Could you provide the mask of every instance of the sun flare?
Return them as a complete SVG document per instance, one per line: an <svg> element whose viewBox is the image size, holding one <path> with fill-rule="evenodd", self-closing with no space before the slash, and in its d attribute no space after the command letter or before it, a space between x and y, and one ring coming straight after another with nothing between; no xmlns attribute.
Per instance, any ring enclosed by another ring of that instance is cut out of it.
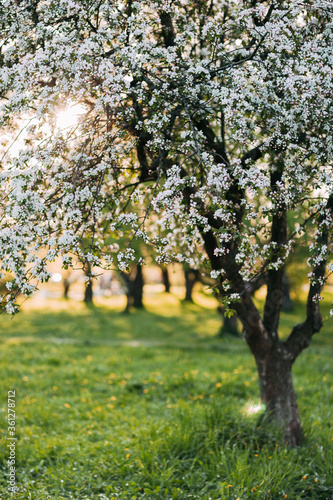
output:
<svg viewBox="0 0 333 500"><path fill-rule="evenodd" d="M84 113L85 109L80 105L72 105L74 106L69 106L58 112L56 116L56 125L57 129L61 130L73 127L78 124L79 117Z"/></svg>

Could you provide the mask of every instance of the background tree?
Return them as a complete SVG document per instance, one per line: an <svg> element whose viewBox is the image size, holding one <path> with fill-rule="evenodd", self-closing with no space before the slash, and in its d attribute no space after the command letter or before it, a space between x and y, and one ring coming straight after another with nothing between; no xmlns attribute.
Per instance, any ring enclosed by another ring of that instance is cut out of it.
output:
<svg viewBox="0 0 333 500"><path fill-rule="evenodd" d="M164 290L166 293L170 293L170 286L171 288L170 282L169 271L167 266L162 264L160 266L162 277L162 282L164 286Z"/></svg>
<svg viewBox="0 0 333 500"><path fill-rule="evenodd" d="M143 302L143 294L144 280L143 276L142 265L138 264L132 266L131 272L122 272L121 276L125 284L127 301L126 305L125 312L129 312L132 307L141 309L144 307Z"/></svg>
<svg viewBox="0 0 333 500"><path fill-rule="evenodd" d="M67 271L63 271L62 273L63 293L63 297L68 300L69 296L70 287L76 282L77 278L73 272L69 269Z"/></svg>
<svg viewBox="0 0 333 500"><path fill-rule="evenodd" d="M92 271L91 266L89 262L87 262L84 268L84 270L85 276L88 281L85 282L84 298L84 302L87 304L92 304L93 302L93 288L92 275Z"/></svg>
<svg viewBox="0 0 333 500"><path fill-rule="evenodd" d="M153 248L158 262L178 261L196 267L204 266L216 281L225 305L237 313L258 369L261 398L266 405L268 417L284 425L286 441L295 445L303 437L291 375L292 364L322 326L319 302L331 245L333 196L331 170L332 146L332 58L332 3L323 0L262 2L183 1L107 2L16 1L9 0L1 5L2 43L0 91L3 101L0 122L6 133L25 124L25 145L17 155L3 147L1 179L1 267L15 276L5 300L8 313L16 312L15 294L19 291L29 296L36 288L35 280L48 280L47 262L61 254L65 267L77 259L84 265L114 267L123 271L139 259L132 244L110 252L106 235L112 233L118 241L141 239ZM304 244L309 251L310 285L304 322L295 326L286 342L279 339L278 330L283 293L284 263L295 247ZM263 316L259 312L245 283L265 275L267 290ZM62 130L57 123L57 115L65 105L80 105L81 116L77 123ZM288 231L287 214L296 213L301 205L304 216L293 232ZM48 249L41 258L40 248ZM81 245L85 237L90 246Z"/></svg>
<svg viewBox="0 0 333 500"><path fill-rule="evenodd" d="M193 269L187 265L184 265L185 290L185 294L184 301L187 302L193 302L193 296L192 298L193 289L195 284L200 278L200 274L199 270L195 269Z"/></svg>

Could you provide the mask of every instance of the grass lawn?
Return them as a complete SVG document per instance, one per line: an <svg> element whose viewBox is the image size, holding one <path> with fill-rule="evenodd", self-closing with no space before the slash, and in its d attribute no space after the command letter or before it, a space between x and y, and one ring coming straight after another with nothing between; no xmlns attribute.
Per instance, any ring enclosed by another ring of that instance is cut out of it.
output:
<svg viewBox="0 0 333 500"><path fill-rule="evenodd" d="M252 357L242 340L216 338L221 323L213 300L197 295L197 304L183 305L175 296L161 295L148 297L146 310L126 315L121 312L121 299L108 299L89 309L79 302L57 300L29 305L14 319L1 316L1 416L0 499L31 499L120 500L255 499L333 499L333 429L332 424L333 380L332 357L333 352L332 323L328 322L326 326L295 364L294 377L307 442L300 449L287 449L280 443L278 432L258 426L258 415L253 413L259 406L257 375ZM16 389L17 482L20 492L12 498L8 492L7 391ZM282 317L281 332L286 335L295 322L301 320L302 306L299 302L294 312Z"/></svg>

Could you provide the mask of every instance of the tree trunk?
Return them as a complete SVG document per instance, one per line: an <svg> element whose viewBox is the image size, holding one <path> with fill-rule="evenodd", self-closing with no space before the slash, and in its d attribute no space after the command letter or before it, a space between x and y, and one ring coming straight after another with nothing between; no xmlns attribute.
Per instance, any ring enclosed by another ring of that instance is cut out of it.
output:
<svg viewBox="0 0 333 500"><path fill-rule="evenodd" d="M136 267L136 275L133 281L133 306L136 308L143 308L143 290L144 282L143 277L142 266L138 264Z"/></svg>
<svg viewBox="0 0 333 500"><path fill-rule="evenodd" d="M143 277L142 266L138 264L136 268L135 276L133 278L133 270L129 273L122 272L121 275L125 283L126 287L126 294L127 300L126 307L124 312L129 312L131 307L140 308L144 308L143 301L143 291L144 281Z"/></svg>
<svg viewBox="0 0 333 500"><path fill-rule="evenodd" d="M192 294L193 290L193 288L197 280L197 272L194 270L189 268L185 268L184 270L185 278L185 286L186 290L185 297L184 301L191 302L193 302Z"/></svg>
<svg viewBox="0 0 333 500"><path fill-rule="evenodd" d="M257 361L261 399L266 406L266 410L265 415L268 421L276 423L282 427L284 431L284 439L288 445L293 446L300 444L303 439L303 433L300 420L297 402L292 380L292 362L281 355L281 349L277 348L272 353L264 354L263 358Z"/></svg>
<svg viewBox="0 0 333 500"><path fill-rule="evenodd" d="M64 294L64 298L67 299L68 297L68 295L70 287L70 281L66 278L64 278L64 289L63 287Z"/></svg>
<svg viewBox="0 0 333 500"><path fill-rule="evenodd" d="M168 268L165 266L161 266L162 276L162 281L165 288L165 290L163 290L167 293L170 293L170 282Z"/></svg>
<svg viewBox="0 0 333 500"><path fill-rule="evenodd" d="M84 300L85 303L92 303L93 301L93 292L92 283L90 280L86 285L85 289Z"/></svg>
<svg viewBox="0 0 333 500"><path fill-rule="evenodd" d="M91 280L86 283L85 287L84 302L87 303L91 304L93 301L93 289L92 280L90 279ZM91 267L90 263L87 263L85 269L84 269L86 276L87 277L91 277Z"/></svg>

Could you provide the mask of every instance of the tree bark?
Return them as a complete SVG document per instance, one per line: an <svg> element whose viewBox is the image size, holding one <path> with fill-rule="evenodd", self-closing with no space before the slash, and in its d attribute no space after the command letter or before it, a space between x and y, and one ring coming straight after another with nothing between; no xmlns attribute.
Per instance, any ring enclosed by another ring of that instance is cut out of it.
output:
<svg viewBox="0 0 333 500"><path fill-rule="evenodd" d="M163 290L167 293L170 293L170 282L168 268L165 266L161 266L162 275L162 279L165 290Z"/></svg>
<svg viewBox="0 0 333 500"><path fill-rule="evenodd" d="M64 278L63 288L64 294L64 298L67 299L68 297L70 286L70 282L68 278Z"/></svg>
<svg viewBox="0 0 333 500"><path fill-rule="evenodd" d="M92 303L93 301L93 290L92 283L90 280L86 285L85 289L84 300L85 303Z"/></svg>
<svg viewBox="0 0 333 500"><path fill-rule="evenodd" d="M143 308L143 290L144 282L143 277L142 266L138 264L136 267L137 267L136 271L136 275L133 282L133 307L138 308Z"/></svg>
<svg viewBox="0 0 333 500"><path fill-rule="evenodd" d="M192 294L194 286L197 280L197 271L194 270L190 268L186 268L184 269L185 281L185 287L186 289L184 301L189 302L193 302Z"/></svg>
<svg viewBox="0 0 333 500"><path fill-rule="evenodd" d="M121 275L125 283L126 287L126 292L127 302L125 312L129 312L131 307L140 308L144 308L143 301L143 291L144 281L143 277L142 266L138 264L136 268L135 276L133 278L133 271L129 273L122 272Z"/></svg>
<svg viewBox="0 0 333 500"><path fill-rule="evenodd" d="M259 379L261 400L266 405L265 417L268 421L276 424L283 429L285 442L291 446L299 445L303 440L303 433L300 420L296 396L293 385L292 378L292 362L285 349L284 350L280 342L277 347L269 353L256 359Z"/></svg>
<svg viewBox="0 0 333 500"><path fill-rule="evenodd" d="M93 289L92 280L90 279L91 280L87 282L85 286L84 301L86 303L92 304L93 300ZM87 263L85 269L84 269L86 276L87 277L91 277L91 267L90 263Z"/></svg>

